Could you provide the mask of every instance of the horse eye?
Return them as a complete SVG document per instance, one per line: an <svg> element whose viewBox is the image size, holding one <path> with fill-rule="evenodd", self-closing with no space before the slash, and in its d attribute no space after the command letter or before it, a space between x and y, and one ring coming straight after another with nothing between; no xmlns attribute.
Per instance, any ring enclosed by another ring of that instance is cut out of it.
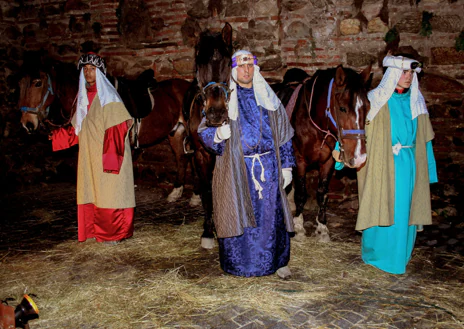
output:
<svg viewBox="0 0 464 329"><path fill-rule="evenodd" d="M38 81L34 84L35 88L36 86L37 88L42 86L42 81Z"/></svg>
<svg viewBox="0 0 464 329"><path fill-rule="evenodd" d="M340 111L346 113L346 108L344 107L340 107Z"/></svg>

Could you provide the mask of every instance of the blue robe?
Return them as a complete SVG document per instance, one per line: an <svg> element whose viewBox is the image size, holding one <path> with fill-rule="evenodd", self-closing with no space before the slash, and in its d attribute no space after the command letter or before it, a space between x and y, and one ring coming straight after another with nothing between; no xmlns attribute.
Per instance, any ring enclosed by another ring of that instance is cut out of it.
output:
<svg viewBox="0 0 464 329"><path fill-rule="evenodd" d="M274 273L278 269L287 265L290 257L290 238L285 226L281 199L278 187L279 181L279 174L274 142L267 109L258 107L255 100L253 88L244 88L237 86L238 92L239 124L241 132L241 142L247 173L247 179L256 223L256 227L245 227L243 235L226 238L219 238L220 264L224 271L234 275L247 277L269 275ZM226 141L217 144L213 141L217 129L210 127L199 133L206 147L213 149L220 156L223 152ZM279 148L282 169L296 166L291 140ZM253 182L252 172L263 189L261 200ZM261 163L256 159L253 167L253 159L248 156L260 154L259 159ZM261 182L261 175L264 169L265 180Z"/></svg>
<svg viewBox="0 0 464 329"><path fill-rule="evenodd" d="M403 94L394 93L387 103L390 113L392 146L399 143L404 146L414 146L410 148L402 148L397 155L394 155L395 187L394 216L394 224L390 226L374 226L363 231L362 240L362 258L365 263L372 265L386 272L394 274L403 274L411 257L415 242L417 229L417 225L409 225L409 217L413 192L415 183L416 170L414 145L416 140L417 118L412 119L410 107L410 90ZM432 183L437 181L436 166L431 141L426 143L429 173L429 181Z"/></svg>

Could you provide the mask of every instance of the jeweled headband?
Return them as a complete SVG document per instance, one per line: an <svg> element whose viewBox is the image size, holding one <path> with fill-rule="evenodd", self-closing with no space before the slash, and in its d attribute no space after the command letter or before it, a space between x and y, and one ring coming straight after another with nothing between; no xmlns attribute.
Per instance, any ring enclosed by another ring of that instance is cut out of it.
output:
<svg viewBox="0 0 464 329"><path fill-rule="evenodd" d="M257 65L258 61L256 57L251 54L242 54L244 55L239 55L235 57L232 58L232 68L234 68L241 65L248 64L252 64Z"/></svg>
<svg viewBox="0 0 464 329"><path fill-rule="evenodd" d="M80 71L82 67L89 64L94 66L98 68L106 75L106 67L104 59L98 55L94 53L89 53L81 56L78 62L77 68Z"/></svg>

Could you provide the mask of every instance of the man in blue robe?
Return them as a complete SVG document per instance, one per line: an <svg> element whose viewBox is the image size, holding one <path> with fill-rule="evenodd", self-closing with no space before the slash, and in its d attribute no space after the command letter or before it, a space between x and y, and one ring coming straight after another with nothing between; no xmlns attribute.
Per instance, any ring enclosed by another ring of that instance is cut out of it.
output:
<svg viewBox="0 0 464 329"><path fill-rule="evenodd" d="M382 62L387 69L379 86L367 94L372 106L367 116L366 132L367 142L367 161L365 166L358 171L359 199L360 204L356 229L362 232L362 258L365 263L392 274L403 274L411 257L416 237L416 232L432 222L429 184L437 181L436 166L431 141L434 135L424 99L419 89L417 74L421 70L419 62L402 56L393 56L387 55Z"/></svg>
<svg viewBox="0 0 464 329"><path fill-rule="evenodd" d="M289 233L293 231L292 217L284 189L292 181L292 169L295 165L292 144L293 131L281 102L259 72L256 58L250 52L242 50L232 55L232 75L230 83L231 95L229 105L229 123L219 127L207 127L204 118L198 129L200 137L206 146L217 154L213 178L213 215L219 246L221 267L226 272L234 275L248 277L269 275L276 272L282 278L289 278L291 273L287 265L290 258L290 238Z"/></svg>

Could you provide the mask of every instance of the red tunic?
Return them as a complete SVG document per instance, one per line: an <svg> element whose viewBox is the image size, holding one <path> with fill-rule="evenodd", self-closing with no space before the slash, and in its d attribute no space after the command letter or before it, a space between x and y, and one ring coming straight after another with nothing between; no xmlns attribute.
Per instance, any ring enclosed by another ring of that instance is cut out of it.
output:
<svg viewBox="0 0 464 329"><path fill-rule="evenodd" d="M90 238L96 238L97 242L108 241L116 241L131 237L133 233L133 226L134 208L113 209L97 207L93 204L78 205L78 241L84 241ZM124 157L124 144L129 125L127 121L105 130L104 145L102 154L103 170L108 173L120 174L119 173ZM78 143L78 137L75 133L74 127L70 126L66 128L60 128L54 131L52 137L52 145L53 151L63 150L72 146ZM89 102L88 111L97 93L96 84L87 89L87 93Z"/></svg>

